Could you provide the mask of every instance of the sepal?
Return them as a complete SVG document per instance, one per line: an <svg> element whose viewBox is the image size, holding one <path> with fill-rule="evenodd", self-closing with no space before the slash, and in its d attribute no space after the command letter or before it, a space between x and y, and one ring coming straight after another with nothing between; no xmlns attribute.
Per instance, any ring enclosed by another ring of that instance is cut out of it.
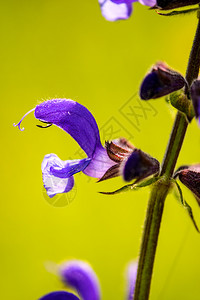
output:
<svg viewBox="0 0 200 300"><path fill-rule="evenodd" d="M100 192L98 193L109 195L119 194L120 193L130 191L137 190L141 188L149 186L156 182L159 178L160 177L153 177L149 179L146 179L148 180L142 182L138 184L129 184L122 187L121 188L111 192Z"/></svg>

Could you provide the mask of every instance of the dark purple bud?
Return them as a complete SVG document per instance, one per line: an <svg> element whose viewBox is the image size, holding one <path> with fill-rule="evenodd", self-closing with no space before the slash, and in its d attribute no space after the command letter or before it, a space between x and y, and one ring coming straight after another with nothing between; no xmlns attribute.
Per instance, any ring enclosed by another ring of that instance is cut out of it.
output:
<svg viewBox="0 0 200 300"><path fill-rule="evenodd" d="M195 113L196 118L199 118L200 116L200 80L194 80L190 88L190 92L192 100Z"/></svg>
<svg viewBox="0 0 200 300"><path fill-rule="evenodd" d="M169 68L165 63L161 62L160 62L153 66L151 70L144 79L141 85L140 90L140 96L142 100L144 100L155 99L169 94L182 88L183 88L186 83L186 82L183 76L179 73Z"/></svg>
<svg viewBox="0 0 200 300"><path fill-rule="evenodd" d="M186 6L194 5L199 3L199 0L157 0L157 4L154 8L162 9L164 10L168 10L176 8L178 8Z"/></svg>
<svg viewBox="0 0 200 300"><path fill-rule="evenodd" d="M159 172L160 166L159 162L154 158L149 155L138 149L135 149L131 155L128 158L123 168L123 177L125 181L130 181L136 178L136 182L140 181L145 178L151 175L155 174Z"/></svg>
<svg viewBox="0 0 200 300"><path fill-rule="evenodd" d="M189 189L193 192L194 195L197 200L197 201L200 206L200 164L194 164L196 165L186 166L180 167L176 172L174 177L178 177L181 182Z"/></svg>

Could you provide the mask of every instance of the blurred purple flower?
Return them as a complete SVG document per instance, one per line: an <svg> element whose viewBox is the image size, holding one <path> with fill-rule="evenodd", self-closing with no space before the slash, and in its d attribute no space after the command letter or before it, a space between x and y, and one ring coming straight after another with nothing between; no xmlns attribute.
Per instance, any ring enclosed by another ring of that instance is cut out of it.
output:
<svg viewBox="0 0 200 300"><path fill-rule="evenodd" d="M94 271L88 263L83 261L76 260L72 260L62 264L59 270L59 274L62 280L66 286L68 286L76 291L81 298L81 299L86 300L100 300L101 297L99 281Z"/></svg>
<svg viewBox="0 0 200 300"><path fill-rule="evenodd" d="M125 299L130 300L134 299L133 298L135 288L137 273L138 263L136 261L132 261L131 264L130 262L127 268L127 275L126 273L127 279L127 284L128 282L127 289L127 298Z"/></svg>
<svg viewBox="0 0 200 300"><path fill-rule="evenodd" d="M132 12L132 3L135 2L139 2L144 5L152 7L156 4L156 0L99 0L100 8L101 6L102 15L109 21L113 21L127 19L129 18Z"/></svg>
<svg viewBox="0 0 200 300"><path fill-rule="evenodd" d="M62 264L59 270L59 274L64 284L68 287L75 291L82 300L100 300L101 296L100 287L98 279L95 273L89 264L85 262L77 260L73 260L66 263ZM132 261L128 268L127 276L128 278L128 284L126 300L130 300L134 293L135 284L137 271L137 263ZM65 291L59 291L55 292L51 292L38 300L80 300L76 296L72 294Z"/></svg>
<svg viewBox="0 0 200 300"><path fill-rule="evenodd" d="M66 292L67 291L55 291L57 292L52 292L46 295L39 299L40 300L79 300L79 298L74 295L74 294Z"/></svg>

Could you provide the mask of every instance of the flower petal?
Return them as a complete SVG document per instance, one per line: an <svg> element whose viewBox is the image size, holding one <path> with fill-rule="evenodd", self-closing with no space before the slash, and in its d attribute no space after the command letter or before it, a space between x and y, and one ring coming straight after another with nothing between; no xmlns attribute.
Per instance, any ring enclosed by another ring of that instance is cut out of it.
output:
<svg viewBox="0 0 200 300"><path fill-rule="evenodd" d="M39 299L40 300L79 300L79 298L72 294L64 291L55 291L57 292L53 292L46 295Z"/></svg>
<svg viewBox="0 0 200 300"><path fill-rule="evenodd" d="M125 4L127 3L123 3L117 4L113 2L115 1L107 0L99 0L99 2L101 9L102 15L109 21L114 21L124 19L128 19L130 16L132 12L132 5L131 3Z"/></svg>
<svg viewBox="0 0 200 300"><path fill-rule="evenodd" d="M91 159L87 158L80 160L72 160L62 161L57 155L53 154L49 154L44 157L42 164L43 183L49 197L52 197L59 193L63 193L68 192L73 188L74 184L73 174L74 174L81 171L86 168L86 166L90 163Z"/></svg>
<svg viewBox="0 0 200 300"><path fill-rule="evenodd" d="M100 289L98 279L95 274L93 270L88 263L82 261L74 260L75 261L70 261L62 265L60 269L60 274L64 283L75 289L83 300L100 300Z"/></svg>
<svg viewBox="0 0 200 300"><path fill-rule="evenodd" d="M106 149L102 148L104 147L100 147L98 148L97 148L95 153L90 163L83 171L83 173L91 177L97 178L101 178L111 166L115 165L115 162L110 159L107 153Z"/></svg>
<svg viewBox="0 0 200 300"><path fill-rule="evenodd" d="M71 135L91 159L97 147L102 147L101 145L98 127L94 118L87 108L76 102L68 99L52 99L44 102L35 107L35 117L40 120L46 122L54 124L61 128Z"/></svg>
<svg viewBox="0 0 200 300"><path fill-rule="evenodd" d="M131 262L128 266L127 271L127 279L128 283L127 288L127 298L125 299L129 300L132 300L133 298L135 288L137 273L138 263L135 261Z"/></svg>

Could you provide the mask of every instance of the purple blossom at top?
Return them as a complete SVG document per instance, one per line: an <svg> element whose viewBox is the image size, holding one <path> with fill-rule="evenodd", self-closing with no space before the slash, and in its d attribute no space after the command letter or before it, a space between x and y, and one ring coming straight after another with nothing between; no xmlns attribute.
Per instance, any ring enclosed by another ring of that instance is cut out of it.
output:
<svg viewBox="0 0 200 300"><path fill-rule="evenodd" d="M79 298L73 294L66 291L60 291L52 292L46 295L38 300L81 300L79 299L86 300L100 300L101 296L100 287L98 279L94 271L88 263L83 261L76 260L72 260L62 264L58 271L59 274L65 286L73 290L78 294ZM133 296L134 292L136 279L137 269L137 262L131 262L128 267L126 276L128 280L127 290L126 295L126 300L131 300Z"/></svg>
<svg viewBox="0 0 200 300"><path fill-rule="evenodd" d="M108 21L113 21L127 19L130 17L133 9L132 4L134 2L139 2L144 5L152 7L156 4L156 0L99 0L99 2L102 14Z"/></svg>

